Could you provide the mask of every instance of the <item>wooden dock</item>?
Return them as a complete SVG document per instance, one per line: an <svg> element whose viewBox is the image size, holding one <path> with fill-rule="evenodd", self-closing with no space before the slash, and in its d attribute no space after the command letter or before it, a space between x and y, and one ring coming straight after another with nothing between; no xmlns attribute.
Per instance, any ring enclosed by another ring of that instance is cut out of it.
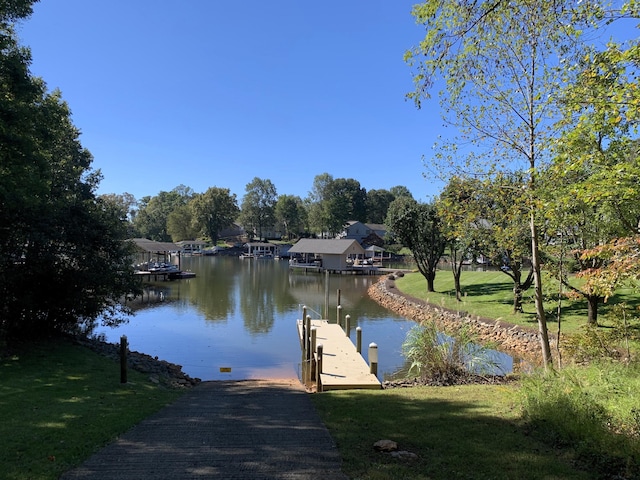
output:
<svg viewBox="0 0 640 480"><path fill-rule="evenodd" d="M311 332L315 327L315 348L311 339L313 335L309 334L309 338L305 338L306 324L301 320L297 320L297 326L303 357L307 359L307 378L311 383L315 383L318 391L322 391L346 389L382 389L381 384L376 375L370 372L370 367L340 325L330 323L326 320L308 320ZM322 355L320 360L318 354L318 345L322 345ZM317 367L321 369L318 376Z"/></svg>

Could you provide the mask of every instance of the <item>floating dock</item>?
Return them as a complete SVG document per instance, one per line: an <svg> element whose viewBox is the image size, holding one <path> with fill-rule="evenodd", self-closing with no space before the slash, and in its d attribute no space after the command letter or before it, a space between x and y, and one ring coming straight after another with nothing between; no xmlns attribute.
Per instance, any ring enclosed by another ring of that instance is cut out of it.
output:
<svg viewBox="0 0 640 480"><path fill-rule="evenodd" d="M306 376L305 383L315 383L318 391L353 389L382 389L381 384L376 375L371 373L371 369L343 329L341 325L323 320L309 320L305 322L297 320L297 328L303 354L303 362L307 367L303 372L303 377ZM319 355L319 348L322 344L322 355ZM309 334L307 334L307 324L309 329Z"/></svg>

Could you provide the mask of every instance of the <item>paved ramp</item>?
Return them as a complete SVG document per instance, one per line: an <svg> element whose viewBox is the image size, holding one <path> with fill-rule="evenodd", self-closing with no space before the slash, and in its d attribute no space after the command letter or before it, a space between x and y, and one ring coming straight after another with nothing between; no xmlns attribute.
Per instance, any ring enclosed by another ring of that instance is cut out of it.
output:
<svg viewBox="0 0 640 480"><path fill-rule="evenodd" d="M171 405L145 420L92 457L80 467L63 475L62 480L81 479L130 480L163 479L286 479L297 480L322 478L333 479L347 479L340 469L341 459L331 437L318 416L310 400L297 379L292 380L204 382L187 393Z"/></svg>

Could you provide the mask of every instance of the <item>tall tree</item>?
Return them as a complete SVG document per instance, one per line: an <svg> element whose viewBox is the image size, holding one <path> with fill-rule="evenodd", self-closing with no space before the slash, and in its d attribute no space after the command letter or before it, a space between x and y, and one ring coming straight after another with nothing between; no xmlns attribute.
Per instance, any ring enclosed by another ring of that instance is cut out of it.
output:
<svg viewBox="0 0 640 480"><path fill-rule="evenodd" d="M280 195L275 206L275 215L276 221L280 224L286 238L290 240L293 238L301 235L304 229L306 214L306 210L303 201L299 197L291 195Z"/></svg>
<svg viewBox="0 0 640 480"><path fill-rule="evenodd" d="M0 338L44 336L53 332L72 332L89 330L101 314L107 323L120 321L118 301L123 294L137 291L130 261L131 247L126 241L127 230L123 211L118 204L94 195L101 175L91 169L92 156L79 142L79 130L72 124L70 111L59 92L48 93L44 82L29 73L30 55L28 49L19 46L9 21L15 21L30 13L32 1L0 2L0 159L0 287Z"/></svg>
<svg viewBox="0 0 640 480"><path fill-rule="evenodd" d="M134 221L134 225L142 237L158 241L171 241L171 236L168 231L167 226L169 215L176 209L187 204L191 199L193 195L193 191L188 187L180 185L168 192L162 191L153 197L147 196L142 198L139 203L140 207Z"/></svg>
<svg viewBox="0 0 640 480"><path fill-rule="evenodd" d="M314 231L324 235L329 229L329 224L330 220L328 216L328 211L326 207L330 193L329 188L334 180L333 176L327 173L314 176L313 186L306 199L308 215L310 227Z"/></svg>
<svg viewBox="0 0 640 480"><path fill-rule="evenodd" d="M389 206L394 199L395 201L395 197L389 190L381 189L376 189L367 191L366 201L367 223L382 224L384 223Z"/></svg>
<svg viewBox="0 0 640 480"><path fill-rule="evenodd" d="M328 229L331 234L338 234L343 230L348 221L355 220L363 222L366 221L366 190L362 188L357 180L351 179L338 178L328 185L325 207L328 220Z"/></svg>
<svg viewBox="0 0 640 480"><path fill-rule="evenodd" d="M534 275L536 307L543 364L552 365L546 318L543 303L543 290L539 249L539 224L535 215L537 170L550 156L549 147L554 140L553 117L557 118L557 91L570 77L570 72L560 67L573 64L582 47L577 41L581 12L571 11L569 2L550 0L519 0L508 2L489 0L430 0L414 7L413 13L419 23L425 26L426 34L420 45L406 54L406 60L419 69L414 76L416 88L409 96L419 106L438 78L444 78L447 84L440 97L444 119L456 126L463 138L450 140L437 152L435 164L447 164L462 169L457 160L461 154L472 164L485 170L521 163L516 169L528 170L527 188L530 205L530 237ZM460 153L458 146L471 144L478 148Z"/></svg>
<svg viewBox="0 0 640 480"><path fill-rule="evenodd" d="M239 211L235 194L231 194L229 189L214 187L210 187L205 193L195 196L189 205L192 211L194 225L201 233L206 234L214 245L217 243L220 231L231 226L238 216Z"/></svg>
<svg viewBox="0 0 640 480"><path fill-rule="evenodd" d="M441 222L434 205L421 203L407 197L401 197L390 204L386 224L389 229L396 238L411 251L419 271L426 279L428 292L433 292L437 266L446 246L446 239L443 234Z"/></svg>
<svg viewBox="0 0 640 480"><path fill-rule="evenodd" d="M241 208L240 221L248 232L252 232L262 239L266 229L271 229L275 223L275 206L277 199L277 194L276 189L271 180L255 177L252 181L245 186L245 194L242 201Z"/></svg>

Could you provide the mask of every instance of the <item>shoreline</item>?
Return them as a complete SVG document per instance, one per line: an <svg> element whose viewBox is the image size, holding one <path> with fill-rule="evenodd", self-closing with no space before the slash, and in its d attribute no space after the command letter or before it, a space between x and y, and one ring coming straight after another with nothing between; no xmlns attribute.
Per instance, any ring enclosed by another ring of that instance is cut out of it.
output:
<svg viewBox="0 0 640 480"><path fill-rule="evenodd" d="M497 320L484 318L470 315L466 312L457 312L433 305L419 299L404 294L398 290L395 284L396 274L390 274L383 277L377 282L369 287L368 296L384 307L406 318L414 321L418 324L424 321L432 321L445 332L455 330L462 324L468 324L482 343L489 344L496 349L512 356L514 361L514 370L529 369L533 366L538 366L540 362L540 344L537 330Z"/></svg>

